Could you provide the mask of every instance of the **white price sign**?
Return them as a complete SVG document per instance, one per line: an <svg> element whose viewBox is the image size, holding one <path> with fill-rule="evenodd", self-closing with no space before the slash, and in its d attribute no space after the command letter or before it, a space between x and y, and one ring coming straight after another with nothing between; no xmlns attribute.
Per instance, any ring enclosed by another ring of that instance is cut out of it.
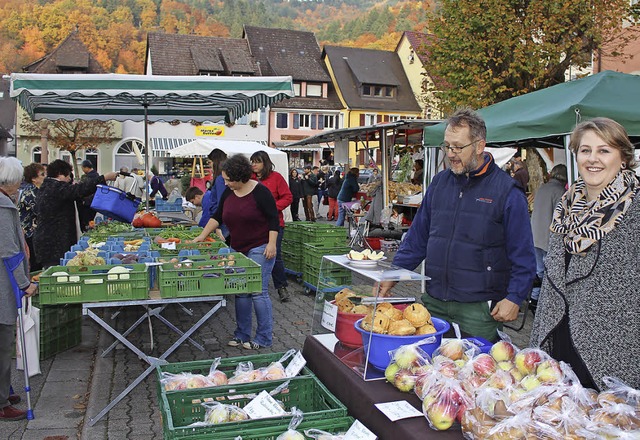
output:
<svg viewBox="0 0 640 440"><path fill-rule="evenodd" d="M176 248L176 243L174 242L171 242L167 243L162 243L161 246L164 249L175 250Z"/></svg>
<svg viewBox="0 0 640 440"><path fill-rule="evenodd" d="M344 436L342 440L376 440L378 437L374 434L360 422L361 421L356 420L349 429Z"/></svg>
<svg viewBox="0 0 640 440"><path fill-rule="evenodd" d="M322 318L321 321L321 325L325 328L331 331L335 332L336 323L338 312L338 307L334 304L329 301L325 301Z"/></svg>
<svg viewBox="0 0 640 440"><path fill-rule="evenodd" d="M248 403L244 408L245 411L251 419L257 419L281 416L286 414L286 412L278 403L267 391L263 390L260 394Z"/></svg>
<svg viewBox="0 0 640 440"><path fill-rule="evenodd" d="M286 368L285 371L286 377L289 378L297 376L304 367L306 365L306 361L302 355L302 352L298 351Z"/></svg>
<svg viewBox="0 0 640 440"><path fill-rule="evenodd" d="M419 411L408 402L406 401L397 401L393 402L379 403L374 405L392 421L395 421L406 418L419 417L423 416L423 413Z"/></svg>

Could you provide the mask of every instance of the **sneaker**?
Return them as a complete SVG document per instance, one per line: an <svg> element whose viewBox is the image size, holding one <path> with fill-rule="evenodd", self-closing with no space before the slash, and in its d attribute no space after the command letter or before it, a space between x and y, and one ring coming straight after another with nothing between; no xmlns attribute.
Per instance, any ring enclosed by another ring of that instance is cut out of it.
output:
<svg viewBox="0 0 640 440"><path fill-rule="evenodd" d="M241 345L246 349L251 350L257 350L264 347L253 341L247 341L249 342L245 342Z"/></svg>
<svg viewBox="0 0 640 440"><path fill-rule="evenodd" d="M286 287L282 287L282 288L277 289L280 301L283 302L287 302L290 300L290 296L288 292Z"/></svg>
<svg viewBox="0 0 640 440"><path fill-rule="evenodd" d="M228 342L228 346L235 347L237 347L247 343L243 343L243 341L238 338L234 338Z"/></svg>
<svg viewBox="0 0 640 440"><path fill-rule="evenodd" d="M26 411L21 410L17 409L12 406L7 406L0 409L0 421L12 421L21 420L26 418Z"/></svg>
<svg viewBox="0 0 640 440"><path fill-rule="evenodd" d="M21 398L19 395L15 394L11 394L8 399L11 405L15 405L21 402Z"/></svg>

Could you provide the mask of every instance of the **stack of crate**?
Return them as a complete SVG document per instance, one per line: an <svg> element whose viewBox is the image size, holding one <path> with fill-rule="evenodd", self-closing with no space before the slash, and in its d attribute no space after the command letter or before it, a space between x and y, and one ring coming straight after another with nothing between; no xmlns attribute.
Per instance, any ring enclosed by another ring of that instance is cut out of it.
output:
<svg viewBox="0 0 640 440"><path fill-rule="evenodd" d="M33 306L40 307L40 360L44 360L75 346L81 343L82 335L82 306L78 304L52 305L39 305L39 296L33 296L32 301Z"/></svg>
<svg viewBox="0 0 640 440"><path fill-rule="evenodd" d="M309 222L293 222L287 224L285 228L282 244L282 255L285 268L294 273L301 275L305 272L304 252L303 254L305 244L323 243L333 245L340 245L344 246L346 243L346 228L328 224Z"/></svg>

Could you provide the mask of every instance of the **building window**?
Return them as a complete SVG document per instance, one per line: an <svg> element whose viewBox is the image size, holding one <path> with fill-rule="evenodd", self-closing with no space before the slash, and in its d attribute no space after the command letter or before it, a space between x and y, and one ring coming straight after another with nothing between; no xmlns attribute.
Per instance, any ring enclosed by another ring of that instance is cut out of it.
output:
<svg viewBox="0 0 640 440"><path fill-rule="evenodd" d="M35 163L41 163L42 155L41 151L41 147L37 146L33 148L32 153L32 162Z"/></svg>
<svg viewBox="0 0 640 440"><path fill-rule="evenodd" d="M295 83L294 81L293 85L294 93L295 96L301 96L301 84L299 83Z"/></svg>
<svg viewBox="0 0 640 440"><path fill-rule="evenodd" d="M309 114L300 114L299 117L299 128L312 128L311 125L311 115Z"/></svg>
<svg viewBox="0 0 640 440"><path fill-rule="evenodd" d="M288 114L286 113L276 113L276 128L284 129L288 128Z"/></svg>
<svg viewBox="0 0 640 440"><path fill-rule="evenodd" d="M306 96L313 97L322 97L322 85L320 84L307 84L306 91Z"/></svg>
<svg viewBox="0 0 640 440"><path fill-rule="evenodd" d="M337 128L336 125L336 115L322 115L324 129L333 129Z"/></svg>
<svg viewBox="0 0 640 440"><path fill-rule="evenodd" d="M366 126L375 125L377 121L377 115L375 114L365 114L364 117L364 125Z"/></svg>
<svg viewBox="0 0 640 440"><path fill-rule="evenodd" d="M86 160L90 160L93 164L94 165L94 169L98 170L98 149L89 148L85 150L85 158Z"/></svg>
<svg viewBox="0 0 640 440"><path fill-rule="evenodd" d="M388 121L390 122L394 122L399 120L401 119L400 115L389 115L388 117Z"/></svg>
<svg viewBox="0 0 640 440"><path fill-rule="evenodd" d="M394 86L385 86L365 84L362 87L362 95L365 96L387 98L392 98L394 95Z"/></svg>

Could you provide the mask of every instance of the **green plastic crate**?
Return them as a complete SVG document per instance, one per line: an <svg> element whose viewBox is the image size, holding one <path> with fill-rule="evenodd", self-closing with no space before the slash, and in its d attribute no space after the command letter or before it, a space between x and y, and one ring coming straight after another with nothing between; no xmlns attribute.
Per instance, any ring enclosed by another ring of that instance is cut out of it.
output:
<svg viewBox="0 0 640 440"><path fill-rule="evenodd" d="M51 266L41 274L39 281L40 303L44 305L51 304L60 304L147 299L150 286L148 267L144 264L127 264L125 265L118 265L133 269L126 273L108 274L107 272L116 265L92 266ZM66 272L68 276L51 276L57 272Z"/></svg>
<svg viewBox="0 0 640 440"><path fill-rule="evenodd" d="M301 424L295 429L300 433L304 435L304 431L310 429L318 429L333 434L345 433L353 424L355 420L350 417L341 417L326 420L308 421L303 420ZM277 440L278 436L285 432L288 428L288 423L279 425L246 430L242 431L241 436L242 440ZM237 436L230 436L224 433L216 434L215 440L236 440ZM190 440L212 440L211 435L206 434L189 437ZM305 439L309 438L305 436Z"/></svg>
<svg viewBox="0 0 640 440"><path fill-rule="evenodd" d="M175 393L181 391L165 391L160 382L162 378L162 373L169 373L176 374L184 372L194 374L208 375L214 359L203 360L173 363L156 366L157 388L159 401L162 400L162 395L166 393ZM239 363L244 362L252 362L254 368L266 367L272 363L278 361L283 357L285 353L281 352L279 353L271 353L225 358L221 359L217 369L224 372L228 378L232 377ZM311 370L305 366L301 371L298 376L315 376ZM292 356L283 361L283 366L286 368L294 356ZM219 387L210 387L208 388L201 388L201 390L214 390ZM264 381L261 383L268 383Z"/></svg>
<svg viewBox="0 0 640 440"><path fill-rule="evenodd" d="M303 272L303 262L301 257L301 252L296 253L292 251L286 250L290 247L285 247L284 242L281 251L283 261L285 268L290 270L294 272L301 273Z"/></svg>
<svg viewBox="0 0 640 440"><path fill-rule="evenodd" d="M252 398L263 390L270 391L286 381L277 381L229 386L204 392L196 389L163 395L160 403L165 439L190 439L197 435L202 436L210 435L212 439L224 435L232 437L242 435L252 429L287 426L291 419L290 415L265 419L244 421L193 427L186 427L190 424L203 421L206 409L200 403L207 400L243 407L250 402ZM290 380L287 390L273 397L283 402L286 410L290 411L293 406L303 411L305 421L315 421L335 419L347 416L347 408L315 377L298 377Z"/></svg>
<svg viewBox="0 0 640 440"><path fill-rule="evenodd" d="M324 255L345 255L351 250L349 246L343 245L336 245L328 243L306 243L303 247L303 261L305 266L313 266L319 269Z"/></svg>
<svg viewBox="0 0 640 440"><path fill-rule="evenodd" d="M175 249L169 249L163 248L156 243L152 243L152 250L155 250L159 252L161 256L177 256L181 250L197 250L201 253L217 253L219 249L228 247L225 242L220 240L213 242L184 243L176 243Z"/></svg>
<svg viewBox="0 0 640 440"><path fill-rule="evenodd" d="M181 262L179 267L172 263L166 263L159 266L158 277L158 284L162 298L171 298L227 294L250 293L257 293L262 291L262 280L261 267L253 261L240 253L231 253L235 258L234 266L219 267L217 261L195 261L188 266Z"/></svg>
<svg viewBox="0 0 640 440"><path fill-rule="evenodd" d="M32 299L32 304L40 309L40 360L45 360L56 354L78 345L81 341L82 337L81 333L82 329L82 306L78 304L62 305L39 305L39 296L35 295Z"/></svg>
<svg viewBox="0 0 640 440"><path fill-rule="evenodd" d="M301 234L300 241L303 243L321 243L331 245L346 245L347 241L347 232L345 227L323 224L319 224L322 226L306 226L301 229Z"/></svg>
<svg viewBox="0 0 640 440"><path fill-rule="evenodd" d="M303 282L310 284L314 286L319 285L323 287L327 287L348 286L352 285L351 272L345 269L335 270L323 270L321 278L319 269L306 265L302 276Z"/></svg>

